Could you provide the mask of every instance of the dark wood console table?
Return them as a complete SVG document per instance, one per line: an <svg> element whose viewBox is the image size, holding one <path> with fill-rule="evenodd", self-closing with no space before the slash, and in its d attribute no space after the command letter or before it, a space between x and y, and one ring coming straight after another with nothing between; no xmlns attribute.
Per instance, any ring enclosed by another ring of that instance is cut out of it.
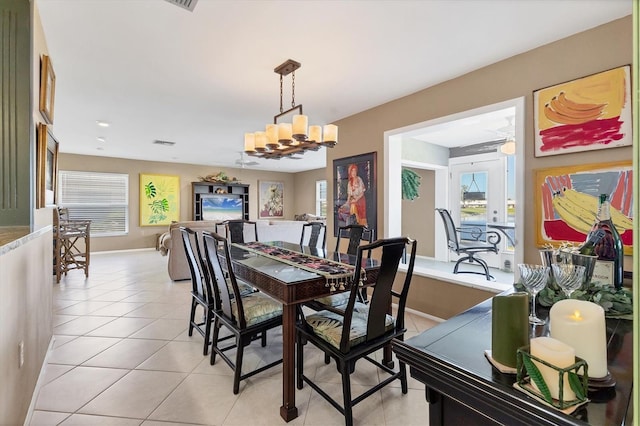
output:
<svg viewBox="0 0 640 426"><path fill-rule="evenodd" d="M632 424L633 410L632 395L633 373L633 342L632 321L607 319L608 353L609 370L617 382L615 387L590 396L591 401L569 416L547 407L533 398L513 388L516 376L496 372L484 356L484 350L491 348L491 301L490 299L405 342L395 341L392 347L398 358L410 366L410 375L426 385L426 398L429 403L429 422L430 426L443 425L492 425L496 424L519 425L613 425ZM546 326L534 330L535 335L546 335L548 331ZM548 315L548 310L538 309L539 316Z"/></svg>

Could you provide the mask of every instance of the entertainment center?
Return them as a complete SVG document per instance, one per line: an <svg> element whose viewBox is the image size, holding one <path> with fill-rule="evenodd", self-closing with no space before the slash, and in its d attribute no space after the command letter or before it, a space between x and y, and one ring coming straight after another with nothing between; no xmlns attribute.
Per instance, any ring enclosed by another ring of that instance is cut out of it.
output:
<svg viewBox="0 0 640 426"><path fill-rule="evenodd" d="M235 219L249 220L249 184L230 183L192 182L193 220L216 220L221 221Z"/></svg>

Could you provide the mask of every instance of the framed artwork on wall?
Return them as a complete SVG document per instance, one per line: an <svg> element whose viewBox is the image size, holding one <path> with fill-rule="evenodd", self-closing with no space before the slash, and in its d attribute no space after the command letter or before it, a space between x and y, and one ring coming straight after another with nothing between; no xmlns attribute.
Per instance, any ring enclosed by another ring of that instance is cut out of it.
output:
<svg viewBox="0 0 640 426"><path fill-rule="evenodd" d="M140 226L151 226L168 225L173 221L179 221L180 217L180 181L179 176L171 175L140 173Z"/></svg>
<svg viewBox="0 0 640 426"><path fill-rule="evenodd" d="M50 205L56 204L57 200L58 151L59 145L52 132L50 126L39 122L37 130L36 183L36 208L41 208Z"/></svg>
<svg viewBox="0 0 640 426"><path fill-rule="evenodd" d="M535 170L536 195L535 199L536 219L536 237L538 246L551 245L558 246L561 241L580 243L584 242L588 233L595 222L599 202L598 198L600 194L607 194L610 200L612 220L621 237L626 255L631 255L633 240L633 170L631 161L605 163L558 167Z"/></svg>
<svg viewBox="0 0 640 426"><path fill-rule="evenodd" d="M631 118L631 98L630 65L620 67L539 90L533 91L534 105L535 156L539 157L560 154L632 145Z"/></svg>
<svg viewBox="0 0 640 426"><path fill-rule="evenodd" d="M41 61L40 86L39 109L44 120L49 124L53 123L54 112L55 86L56 76L49 56L43 54Z"/></svg>
<svg viewBox="0 0 640 426"><path fill-rule="evenodd" d="M364 154L333 160L334 228L334 236L337 236L339 227L351 224L360 224L374 230L374 234L377 239L377 195L376 152Z"/></svg>
<svg viewBox="0 0 640 426"><path fill-rule="evenodd" d="M264 181L258 181L258 218L284 218L284 182Z"/></svg>

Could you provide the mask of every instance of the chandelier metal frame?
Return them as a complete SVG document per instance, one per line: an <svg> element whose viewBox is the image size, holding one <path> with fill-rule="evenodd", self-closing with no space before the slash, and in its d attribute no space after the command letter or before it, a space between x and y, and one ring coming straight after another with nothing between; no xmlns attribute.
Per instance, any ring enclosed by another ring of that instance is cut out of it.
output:
<svg viewBox="0 0 640 426"><path fill-rule="evenodd" d="M274 72L280 75L280 113L275 115L273 119L273 125L267 125L265 132L246 133L244 153L251 156L270 159L293 158L293 154L303 154L307 151L317 151L322 147L334 147L337 143L337 126L330 124L324 126L325 141L322 140L322 131L320 126L307 126L307 117L303 115L303 109L302 104L295 104L295 71L301 67L301 63L289 59L274 69ZM292 74L292 89L291 108L285 111L283 105L283 80L288 74ZM281 121L286 117L293 117L293 124Z"/></svg>

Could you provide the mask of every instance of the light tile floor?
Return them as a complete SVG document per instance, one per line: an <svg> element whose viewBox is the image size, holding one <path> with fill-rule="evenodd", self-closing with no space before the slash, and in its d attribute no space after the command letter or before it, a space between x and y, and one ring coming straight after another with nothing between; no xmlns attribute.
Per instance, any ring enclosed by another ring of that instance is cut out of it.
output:
<svg viewBox="0 0 640 426"><path fill-rule="evenodd" d="M281 365L241 382L239 395L232 394L232 370L219 358L213 367L202 353L202 337L196 333L190 338L187 332L190 301L190 281L171 282L166 271L166 258L154 250L96 254L92 256L89 280L80 271L72 271L55 286L53 307L55 343L45 366L30 425L129 425L162 426L185 424L218 425L285 425L278 412L281 402ZM403 396L398 380L354 407L355 425L428 425L428 405L425 400L424 385L409 377L409 393ZM306 385L295 397L300 416L289 423L293 425L341 425L345 422L341 414ZM307 344L304 371L319 382L336 398L341 399L340 377L333 364L324 365L322 353ZM270 332L266 349L256 343L245 350L244 368L249 369L281 357L281 329ZM366 385L378 382L383 374L364 360L359 363L352 377L353 395L361 394ZM422 316L407 314L408 338L437 324Z"/></svg>

